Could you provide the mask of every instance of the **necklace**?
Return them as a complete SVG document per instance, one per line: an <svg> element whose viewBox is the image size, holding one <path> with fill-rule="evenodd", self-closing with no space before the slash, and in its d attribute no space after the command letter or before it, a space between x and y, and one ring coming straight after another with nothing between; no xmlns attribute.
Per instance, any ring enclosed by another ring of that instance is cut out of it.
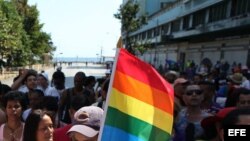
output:
<svg viewBox="0 0 250 141"><path fill-rule="evenodd" d="M20 137L23 125L22 123L15 129L14 129L8 126L10 125L6 124L7 129L6 127L7 131L6 129L7 132L7 134L10 138L10 141L18 141L21 136Z"/></svg>

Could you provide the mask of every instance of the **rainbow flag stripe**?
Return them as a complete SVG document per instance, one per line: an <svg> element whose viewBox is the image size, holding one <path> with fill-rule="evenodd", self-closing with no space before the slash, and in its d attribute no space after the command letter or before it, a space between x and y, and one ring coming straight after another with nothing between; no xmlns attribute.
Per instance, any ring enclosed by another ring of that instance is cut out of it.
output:
<svg viewBox="0 0 250 141"><path fill-rule="evenodd" d="M119 55L114 73L112 88L109 93L108 97L108 107L106 111L106 115L103 130L101 136L101 141L167 141L170 137L172 129L173 121L173 108L174 98L172 86L168 83L159 75L155 69L148 64L140 60L134 56L130 54L124 49L120 49Z"/></svg>

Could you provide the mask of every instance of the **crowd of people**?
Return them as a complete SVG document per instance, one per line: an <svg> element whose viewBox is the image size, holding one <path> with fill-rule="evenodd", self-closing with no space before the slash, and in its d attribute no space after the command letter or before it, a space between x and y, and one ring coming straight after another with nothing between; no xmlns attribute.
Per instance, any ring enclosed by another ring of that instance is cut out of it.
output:
<svg viewBox="0 0 250 141"><path fill-rule="evenodd" d="M81 141L96 141L99 133L101 121L103 117L103 110L109 83L110 73L106 73L105 77L98 80L93 76L86 76L84 72L80 71L75 74L74 79L74 86L71 88L66 88L65 83L65 75L61 70L57 70L53 73L51 81L49 81L48 74L44 71L38 72L31 69L21 69L18 76L14 78L12 86L0 83L0 141Z"/></svg>
<svg viewBox="0 0 250 141"><path fill-rule="evenodd" d="M13 79L13 84L10 86L4 84L0 84L0 140L9 141L96 141L98 137L105 106L109 83L110 71L106 72L105 78L98 80L93 76L86 76L84 72L80 71L75 74L74 79L74 86L71 88L65 88L65 75L61 69L55 71L50 82L47 73L43 71L38 73L37 71L29 69L20 70L18 77ZM176 141L191 141L200 140L223 141L223 128L228 125L235 124L250 124L250 93L249 70L246 66L238 66L230 72L217 65L209 71L203 67L202 73L193 70L194 64L187 68L187 72L180 72L169 70L161 74L172 85L175 94L174 105L174 121L171 140ZM187 73L190 69L192 73Z"/></svg>
<svg viewBox="0 0 250 141"><path fill-rule="evenodd" d="M226 62L217 62L214 67L208 68L203 64L202 66L198 67L194 64L187 67L185 71L180 72L169 70L161 75L173 86L175 96L174 103L174 121L172 137L172 141L192 141L199 140L220 141L224 141L223 131L225 126L238 124L243 125L250 125L250 84L249 80L250 72L247 66L241 66L241 64L235 65L234 64L230 70L230 65Z"/></svg>

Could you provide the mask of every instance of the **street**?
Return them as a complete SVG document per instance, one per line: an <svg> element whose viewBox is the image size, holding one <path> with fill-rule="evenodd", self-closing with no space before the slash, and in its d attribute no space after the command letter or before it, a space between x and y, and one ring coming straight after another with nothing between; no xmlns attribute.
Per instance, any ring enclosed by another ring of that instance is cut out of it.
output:
<svg viewBox="0 0 250 141"><path fill-rule="evenodd" d="M67 64L62 64L62 71L64 72L66 79L65 86L68 88L73 86L74 85L73 80L75 74L79 71L83 71L86 75L86 76L90 76L91 75L97 77L95 78L99 78L105 75L105 71L106 71L105 65L89 63L88 63L87 67L85 63L74 63L70 66L66 65ZM52 67L44 71L48 74L50 82L53 74L53 73L57 70ZM7 78L9 79L2 80L0 81L4 84L8 84L7 85L11 86L13 82L13 78Z"/></svg>

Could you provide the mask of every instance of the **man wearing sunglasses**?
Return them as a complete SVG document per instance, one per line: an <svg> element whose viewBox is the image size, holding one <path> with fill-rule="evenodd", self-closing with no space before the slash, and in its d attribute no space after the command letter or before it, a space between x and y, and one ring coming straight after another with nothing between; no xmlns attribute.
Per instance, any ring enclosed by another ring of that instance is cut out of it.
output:
<svg viewBox="0 0 250 141"><path fill-rule="evenodd" d="M200 123L200 121L204 118L208 116L212 116L210 114L206 112L201 110L201 104L204 98L203 92L200 87L200 86L195 84L191 84L187 86L183 95L183 99L186 105L186 107L181 110L178 115L175 121L174 127L175 131L174 140L177 141L185 141L192 140L201 139L204 133Z"/></svg>

